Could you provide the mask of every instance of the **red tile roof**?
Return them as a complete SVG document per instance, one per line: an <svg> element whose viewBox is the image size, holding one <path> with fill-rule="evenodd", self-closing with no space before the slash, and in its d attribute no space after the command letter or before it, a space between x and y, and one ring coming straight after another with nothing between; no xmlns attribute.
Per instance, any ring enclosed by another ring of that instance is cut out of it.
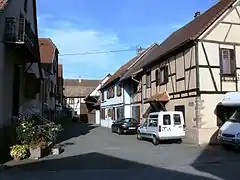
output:
<svg viewBox="0 0 240 180"><path fill-rule="evenodd" d="M120 78L132 67L140 60L143 54L147 51L148 51L149 48L153 46L153 45L149 47L144 50L132 59L118 69L106 82L101 88L101 89L105 88L113 83L113 81L114 81L118 78Z"/></svg>
<svg viewBox="0 0 240 180"><path fill-rule="evenodd" d="M0 0L0 10L3 10L7 4L8 0Z"/></svg>
<svg viewBox="0 0 240 180"><path fill-rule="evenodd" d="M41 63L52 63L56 50L58 53L58 50L54 43L53 42L50 38L39 38L39 45L40 53Z"/></svg>

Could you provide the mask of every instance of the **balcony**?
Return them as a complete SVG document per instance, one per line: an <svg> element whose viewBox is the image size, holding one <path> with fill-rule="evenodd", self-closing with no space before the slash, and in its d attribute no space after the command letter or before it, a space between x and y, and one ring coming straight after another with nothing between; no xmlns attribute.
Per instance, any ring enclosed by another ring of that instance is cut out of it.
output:
<svg viewBox="0 0 240 180"><path fill-rule="evenodd" d="M38 41L37 37L33 32L31 28L30 22L29 22L22 16L19 17L21 18L11 17L6 17L5 20L4 43L11 45L19 48L15 48L15 49L22 57L26 63L33 62L39 62L39 56Z"/></svg>

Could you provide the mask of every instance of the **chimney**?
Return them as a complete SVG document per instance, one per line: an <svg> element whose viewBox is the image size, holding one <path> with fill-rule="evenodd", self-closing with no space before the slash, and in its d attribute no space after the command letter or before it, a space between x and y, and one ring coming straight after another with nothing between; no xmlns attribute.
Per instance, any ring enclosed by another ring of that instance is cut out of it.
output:
<svg viewBox="0 0 240 180"><path fill-rule="evenodd" d="M139 47L137 47L137 54L140 54L146 49L141 47L141 46Z"/></svg>
<svg viewBox="0 0 240 180"><path fill-rule="evenodd" d="M79 83L81 83L81 76L79 76Z"/></svg>
<svg viewBox="0 0 240 180"><path fill-rule="evenodd" d="M196 12L194 16L195 19L197 17L202 14L200 12Z"/></svg>

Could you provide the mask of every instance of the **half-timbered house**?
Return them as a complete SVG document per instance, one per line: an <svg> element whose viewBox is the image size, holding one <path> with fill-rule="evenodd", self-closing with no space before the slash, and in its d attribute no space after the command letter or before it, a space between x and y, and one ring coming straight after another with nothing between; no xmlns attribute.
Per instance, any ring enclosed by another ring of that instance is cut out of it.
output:
<svg viewBox="0 0 240 180"><path fill-rule="evenodd" d="M101 92L102 96L101 101L101 126L107 127L111 127L113 121L118 119L132 117L131 100L132 89L132 85L133 85L131 81L120 81L121 78L132 68L133 68L138 61L143 58L148 54L149 54L152 49L158 45L154 44L148 47L149 48L139 50L136 56L128 62L119 68L108 80L101 88ZM139 117L133 117L139 120Z"/></svg>
<svg viewBox="0 0 240 180"><path fill-rule="evenodd" d="M91 120L89 117L89 115L85 100L84 99L87 95L93 91L99 84L102 81L98 80L80 79L64 79L64 95L66 99L67 105L69 105L73 110L74 116L79 117L81 121L86 122L90 122L94 121L95 123L95 118L94 116Z"/></svg>
<svg viewBox="0 0 240 180"><path fill-rule="evenodd" d="M143 110L142 115L146 112L165 110L179 110L183 112L185 117L186 135L188 141L198 144L203 144L211 142L215 142L218 128L215 114L214 114L216 106L222 99L225 93L231 91L238 91L240 87L239 79L240 65L240 33L240 0L220 0L212 7L203 13L196 13L193 20L183 27L171 34L157 49L152 52L152 55L136 64L137 68L135 72L131 72L131 77L137 77L141 80L138 86L142 85L142 90L136 91L138 98L143 100Z"/></svg>

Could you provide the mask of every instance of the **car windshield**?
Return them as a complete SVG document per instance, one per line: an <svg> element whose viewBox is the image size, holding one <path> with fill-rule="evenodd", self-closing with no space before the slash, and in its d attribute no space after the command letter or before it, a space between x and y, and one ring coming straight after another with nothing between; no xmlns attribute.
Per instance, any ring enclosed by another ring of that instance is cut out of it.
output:
<svg viewBox="0 0 240 180"><path fill-rule="evenodd" d="M237 109L229 119L229 121L233 122L237 122L240 123L240 109L238 109L238 111Z"/></svg>
<svg viewBox="0 0 240 180"><path fill-rule="evenodd" d="M132 118L126 118L121 120L125 123L136 123L138 121L136 119Z"/></svg>

